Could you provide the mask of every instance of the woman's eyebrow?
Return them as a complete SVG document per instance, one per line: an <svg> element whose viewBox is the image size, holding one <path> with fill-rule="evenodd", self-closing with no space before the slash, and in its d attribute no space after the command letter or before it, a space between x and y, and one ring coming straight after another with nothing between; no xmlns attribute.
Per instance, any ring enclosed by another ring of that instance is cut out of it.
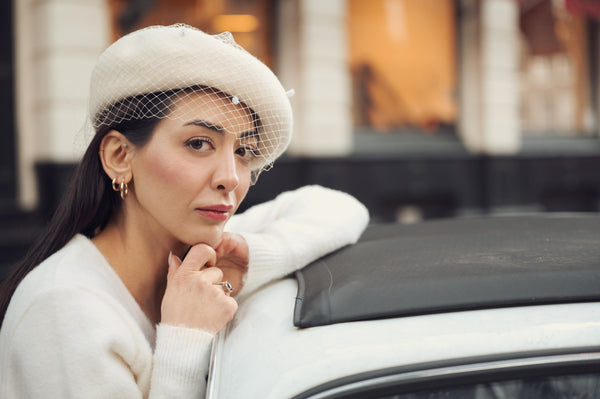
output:
<svg viewBox="0 0 600 399"><path fill-rule="evenodd" d="M219 133L223 133L225 130L225 128L221 126L207 121L201 120L193 120L184 124L184 126L188 126L192 125L202 127L204 127Z"/></svg>
<svg viewBox="0 0 600 399"><path fill-rule="evenodd" d="M222 133L226 131L225 127L203 120L193 120L184 124L184 126L188 126L192 125L207 128L214 131L218 133ZM246 131L240 135L240 139L250 138L254 138L259 139L259 134L257 130L253 130L251 131Z"/></svg>
<svg viewBox="0 0 600 399"><path fill-rule="evenodd" d="M243 133L240 135L240 139L251 138L259 139L259 134L257 130L253 130L251 131L247 131Z"/></svg>

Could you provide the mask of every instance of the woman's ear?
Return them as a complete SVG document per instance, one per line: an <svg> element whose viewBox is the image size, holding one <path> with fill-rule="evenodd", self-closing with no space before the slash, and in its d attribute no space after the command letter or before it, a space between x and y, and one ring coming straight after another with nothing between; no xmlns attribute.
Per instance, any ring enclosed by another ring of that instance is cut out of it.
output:
<svg viewBox="0 0 600 399"><path fill-rule="evenodd" d="M99 156L106 174L112 179L116 178L118 182L123 182L127 183L132 179L131 165L131 161L134 149L132 145L123 134L114 130L110 130L103 138L100 145Z"/></svg>

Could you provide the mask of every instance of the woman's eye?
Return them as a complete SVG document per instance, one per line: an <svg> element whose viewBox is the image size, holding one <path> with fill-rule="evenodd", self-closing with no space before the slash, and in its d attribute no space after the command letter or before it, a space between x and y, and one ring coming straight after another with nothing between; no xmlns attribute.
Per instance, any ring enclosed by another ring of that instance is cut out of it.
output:
<svg viewBox="0 0 600 399"><path fill-rule="evenodd" d="M213 146L211 141L207 139L203 138L193 138L186 141L185 145L190 148L197 151L206 151L212 148Z"/></svg>
<svg viewBox="0 0 600 399"><path fill-rule="evenodd" d="M236 154L246 160L249 161L253 159L257 156L258 156L258 149L253 146L242 146L244 147L240 147L236 150Z"/></svg>

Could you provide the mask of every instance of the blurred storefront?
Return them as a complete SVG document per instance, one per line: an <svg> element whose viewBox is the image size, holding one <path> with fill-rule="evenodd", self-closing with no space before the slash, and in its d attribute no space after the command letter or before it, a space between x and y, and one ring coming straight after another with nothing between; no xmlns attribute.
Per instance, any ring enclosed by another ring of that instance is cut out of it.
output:
<svg viewBox="0 0 600 399"><path fill-rule="evenodd" d="M287 89L294 88L295 136L289 150L272 171L264 173L249 195L247 205L268 199L281 191L314 182L351 192L367 204L375 220L411 222L429 218L485 213L556 210L597 212L600 206L599 69L599 37L600 3L593 0L88 0L15 0L1 13L15 33L11 42L3 38L2 56L14 53L14 57L3 64L15 71L14 97L3 98L9 113L16 109L14 122L5 122L4 148L17 147L16 157L5 156L2 163L4 214L24 209L46 217L52 212L84 144L77 134L85 115L88 78L96 57L110 42L132 30L149 25L183 22L213 33L229 29L239 43L277 71Z"/></svg>

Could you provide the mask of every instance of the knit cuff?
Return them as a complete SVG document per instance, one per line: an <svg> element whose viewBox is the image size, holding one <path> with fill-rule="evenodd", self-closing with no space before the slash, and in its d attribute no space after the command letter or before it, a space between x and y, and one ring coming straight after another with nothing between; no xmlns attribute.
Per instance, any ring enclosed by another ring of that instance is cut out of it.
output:
<svg viewBox="0 0 600 399"><path fill-rule="evenodd" d="M279 240L271 235L259 233L241 233L248 245L249 251L249 267L245 279L243 288L240 292L238 299L241 300L248 295L263 285L273 280L284 277L296 270L296 265L292 258L291 254Z"/></svg>
<svg viewBox="0 0 600 399"><path fill-rule="evenodd" d="M202 330L164 324L159 324L157 328L156 348L154 355L154 362L152 384L153 395L160 391L167 397L194 397L205 391L210 354L214 335Z"/></svg>

